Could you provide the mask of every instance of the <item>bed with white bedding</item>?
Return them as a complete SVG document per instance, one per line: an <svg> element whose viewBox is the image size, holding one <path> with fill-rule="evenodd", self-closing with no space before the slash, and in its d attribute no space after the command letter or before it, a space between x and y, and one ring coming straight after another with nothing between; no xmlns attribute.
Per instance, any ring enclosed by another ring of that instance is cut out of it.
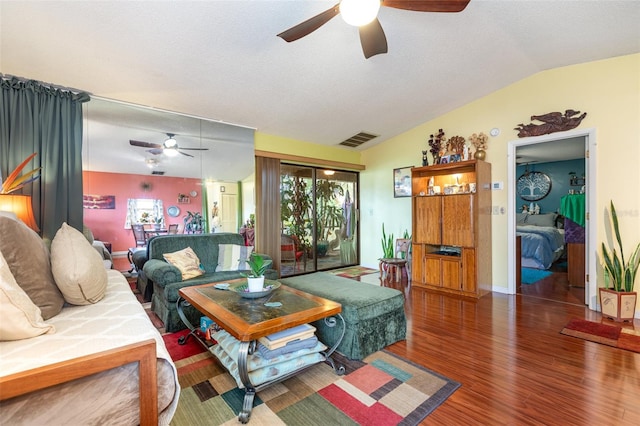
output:
<svg viewBox="0 0 640 426"><path fill-rule="evenodd" d="M541 269L549 269L553 263L559 259L564 253L564 230L556 227L557 214L548 214L544 215L518 215L518 224L516 228L516 236L521 236L521 266L530 268Z"/></svg>

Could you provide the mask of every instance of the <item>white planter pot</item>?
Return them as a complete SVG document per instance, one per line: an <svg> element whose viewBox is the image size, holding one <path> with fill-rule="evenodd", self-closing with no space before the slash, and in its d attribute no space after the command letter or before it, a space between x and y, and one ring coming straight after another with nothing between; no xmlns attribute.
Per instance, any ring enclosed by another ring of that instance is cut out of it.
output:
<svg viewBox="0 0 640 426"><path fill-rule="evenodd" d="M255 278L249 277L247 278L248 284L248 288L249 292L259 292L263 291L265 278L266 277L263 276Z"/></svg>

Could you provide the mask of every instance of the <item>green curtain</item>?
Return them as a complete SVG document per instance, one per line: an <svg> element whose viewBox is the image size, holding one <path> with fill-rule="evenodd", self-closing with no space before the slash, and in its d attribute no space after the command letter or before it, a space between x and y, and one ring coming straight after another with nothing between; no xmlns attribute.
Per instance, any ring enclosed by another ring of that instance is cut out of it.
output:
<svg viewBox="0 0 640 426"><path fill-rule="evenodd" d="M35 218L44 239L50 241L64 221L76 229L82 230L83 222L82 195L83 191L82 168L82 103L90 99L88 94L55 87L36 81L0 75L0 172L4 178L33 152L38 154L24 170L28 171L41 166L41 178L21 190L23 195L31 195Z"/></svg>

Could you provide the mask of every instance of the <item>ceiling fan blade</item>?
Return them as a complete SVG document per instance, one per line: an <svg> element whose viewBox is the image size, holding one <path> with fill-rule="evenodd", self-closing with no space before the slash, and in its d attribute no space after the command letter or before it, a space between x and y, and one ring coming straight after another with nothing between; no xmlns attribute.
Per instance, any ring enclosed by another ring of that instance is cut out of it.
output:
<svg viewBox="0 0 640 426"><path fill-rule="evenodd" d="M335 6L291 28L277 35L286 41L291 42L299 39L311 33L326 23L338 14L339 14L339 4L336 4Z"/></svg>
<svg viewBox="0 0 640 426"><path fill-rule="evenodd" d="M159 155L163 153L163 149L161 148L153 148L146 151L154 155Z"/></svg>
<svg viewBox="0 0 640 426"><path fill-rule="evenodd" d="M190 154L183 152L182 151L183 148L179 148L181 149L178 149L178 152L183 155L186 156L194 158L194 156Z"/></svg>
<svg viewBox="0 0 640 426"><path fill-rule="evenodd" d="M378 54L387 53L388 47L386 37L379 20L376 18L369 24L359 27L359 31L361 43L364 55L366 59Z"/></svg>
<svg viewBox="0 0 640 426"><path fill-rule="evenodd" d="M447 12L452 13L459 12L465 9L470 0L383 0L381 6L413 11L428 12Z"/></svg>
<svg viewBox="0 0 640 426"><path fill-rule="evenodd" d="M135 146L147 148L162 149L162 145L140 141L132 140L130 140L130 145Z"/></svg>
<svg viewBox="0 0 640 426"><path fill-rule="evenodd" d="M210 149L208 148L191 148L179 147L180 150L188 150L201 151L205 151Z"/></svg>

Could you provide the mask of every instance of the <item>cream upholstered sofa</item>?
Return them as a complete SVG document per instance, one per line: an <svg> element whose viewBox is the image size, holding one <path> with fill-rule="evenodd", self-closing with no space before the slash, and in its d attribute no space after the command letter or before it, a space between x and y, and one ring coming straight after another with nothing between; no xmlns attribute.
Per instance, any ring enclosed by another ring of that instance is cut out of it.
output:
<svg viewBox="0 0 640 426"><path fill-rule="evenodd" d="M153 325L122 274L104 267L102 258L81 233L64 223L52 241L50 250L36 233L17 220L0 216L0 333L0 408L3 423L10 424L113 424L124 425L169 424L177 406L180 390L175 366L158 331Z"/></svg>

